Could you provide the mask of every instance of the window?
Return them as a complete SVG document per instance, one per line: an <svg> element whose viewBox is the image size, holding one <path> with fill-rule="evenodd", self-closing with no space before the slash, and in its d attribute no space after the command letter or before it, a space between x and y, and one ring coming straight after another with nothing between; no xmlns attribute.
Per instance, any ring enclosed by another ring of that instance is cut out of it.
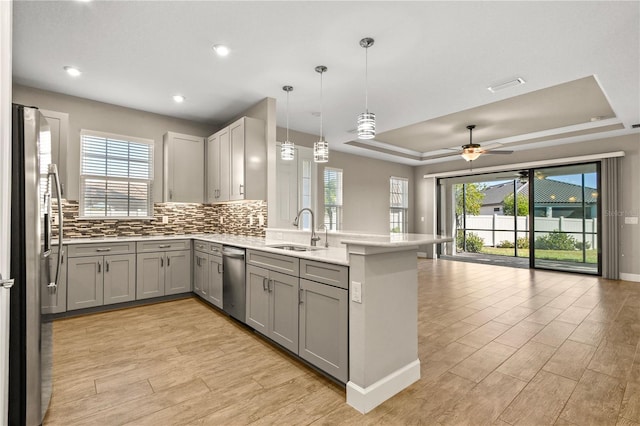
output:
<svg viewBox="0 0 640 426"><path fill-rule="evenodd" d="M408 179L404 178L392 177L390 179L390 232L395 233L408 233Z"/></svg>
<svg viewBox="0 0 640 426"><path fill-rule="evenodd" d="M149 218L153 216L152 207L153 159L153 141L149 140L82 130L81 135L80 196L80 217L89 218Z"/></svg>
<svg viewBox="0 0 640 426"><path fill-rule="evenodd" d="M342 170L333 168L325 167L324 172L324 200L325 208L324 224L327 230L337 230L341 228L342 200Z"/></svg>

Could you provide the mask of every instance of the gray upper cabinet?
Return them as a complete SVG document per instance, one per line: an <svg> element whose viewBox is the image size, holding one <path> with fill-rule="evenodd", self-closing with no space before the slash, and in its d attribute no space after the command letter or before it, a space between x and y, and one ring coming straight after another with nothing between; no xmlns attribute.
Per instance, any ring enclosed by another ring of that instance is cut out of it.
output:
<svg viewBox="0 0 640 426"><path fill-rule="evenodd" d="M145 241L137 243L136 300L189 292L191 291L191 244L189 240L168 240L166 241Z"/></svg>
<svg viewBox="0 0 640 426"><path fill-rule="evenodd" d="M67 246L63 246L63 251L61 268L57 286L53 288L48 287L48 281L54 280L56 271L58 247L53 247L49 260L49 267L50 279L42 282L41 293L41 306L43 314L51 314L65 312L67 309L67 250Z"/></svg>
<svg viewBox="0 0 640 426"><path fill-rule="evenodd" d="M81 244L68 246L67 267L67 310L73 310L135 300L135 273L136 269L135 260L135 243L114 243L112 244Z"/></svg>
<svg viewBox="0 0 640 426"><path fill-rule="evenodd" d="M234 200L266 200L267 190L266 186L267 176L265 126L264 121L248 117L243 117L208 138L207 143L207 202L213 203Z"/></svg>
<svg viewBox="0 0 640 426"><path fill-rule="evenodd" d="M171 132L167 132L163 137L163 157L164 161L163 198L164 202L185 202L202 203L204 199L204 159L205 145L204 138Z"/></svg>

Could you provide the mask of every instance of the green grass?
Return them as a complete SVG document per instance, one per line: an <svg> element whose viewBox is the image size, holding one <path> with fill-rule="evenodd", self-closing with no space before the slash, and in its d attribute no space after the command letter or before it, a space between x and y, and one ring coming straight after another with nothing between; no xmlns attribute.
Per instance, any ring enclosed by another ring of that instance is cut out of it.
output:
<svg viewBox="0 0 640 426"><path fill-rule="evenodd" d="M576 250L571 251L559 250L535 250L536 258L540 259L577 262L583 262L582 251ZM483 247L481 253L493 255L513 256L514 252L514 248L505 248ZM586 250L586 263L597 264L597 250ZM518 257L529 257L529 249L518 249Z"/></svg>

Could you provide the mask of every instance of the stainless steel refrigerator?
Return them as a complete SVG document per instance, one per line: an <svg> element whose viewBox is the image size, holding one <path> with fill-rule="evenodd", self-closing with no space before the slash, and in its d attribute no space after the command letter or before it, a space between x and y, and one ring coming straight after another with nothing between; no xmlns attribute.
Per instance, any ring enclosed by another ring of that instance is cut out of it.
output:
<svg viewBox="0 0 640 426"><path fill-rule="evenodd" d="M52 389L52 325L46 316L41 315L41 291L55 291L60 270L62 250L58 250L57 258L52 258L52 195L58 198L59 238L58 244L62 247L62 217L60 184L55 163L51 165L51 134L47 121L37 108L13 104L12 116L12 166L11 209L11 273L14 283L10 293L9 348L9 386L8 419L10 425L41 425L50 401ZM55 273L50 275L50 262L56 262Z"/></svg>

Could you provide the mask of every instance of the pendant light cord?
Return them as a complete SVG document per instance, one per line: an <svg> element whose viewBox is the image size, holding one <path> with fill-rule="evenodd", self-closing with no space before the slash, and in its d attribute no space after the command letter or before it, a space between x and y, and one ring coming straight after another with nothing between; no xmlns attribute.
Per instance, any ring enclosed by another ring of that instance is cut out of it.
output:
<svg viewBox="0 0 640 426"><path fill-rule="evenodd" d="M368 114L368 48L369 47L365 48L365 109Z"/></svg>
<svg viewBox="0 0 640 426"><path fill-rule="evenodd" d="M286 123L287 127L286 136L286 141L289 142L289 90L287 90L287 110Z"/></svg>
<svg viewBox="0 0 640 426"><path fill-rule="evenodd" d="M320 72L320 87L321 91L320 96L320 140L324 139L323 138L323 72Z"/></svg>

